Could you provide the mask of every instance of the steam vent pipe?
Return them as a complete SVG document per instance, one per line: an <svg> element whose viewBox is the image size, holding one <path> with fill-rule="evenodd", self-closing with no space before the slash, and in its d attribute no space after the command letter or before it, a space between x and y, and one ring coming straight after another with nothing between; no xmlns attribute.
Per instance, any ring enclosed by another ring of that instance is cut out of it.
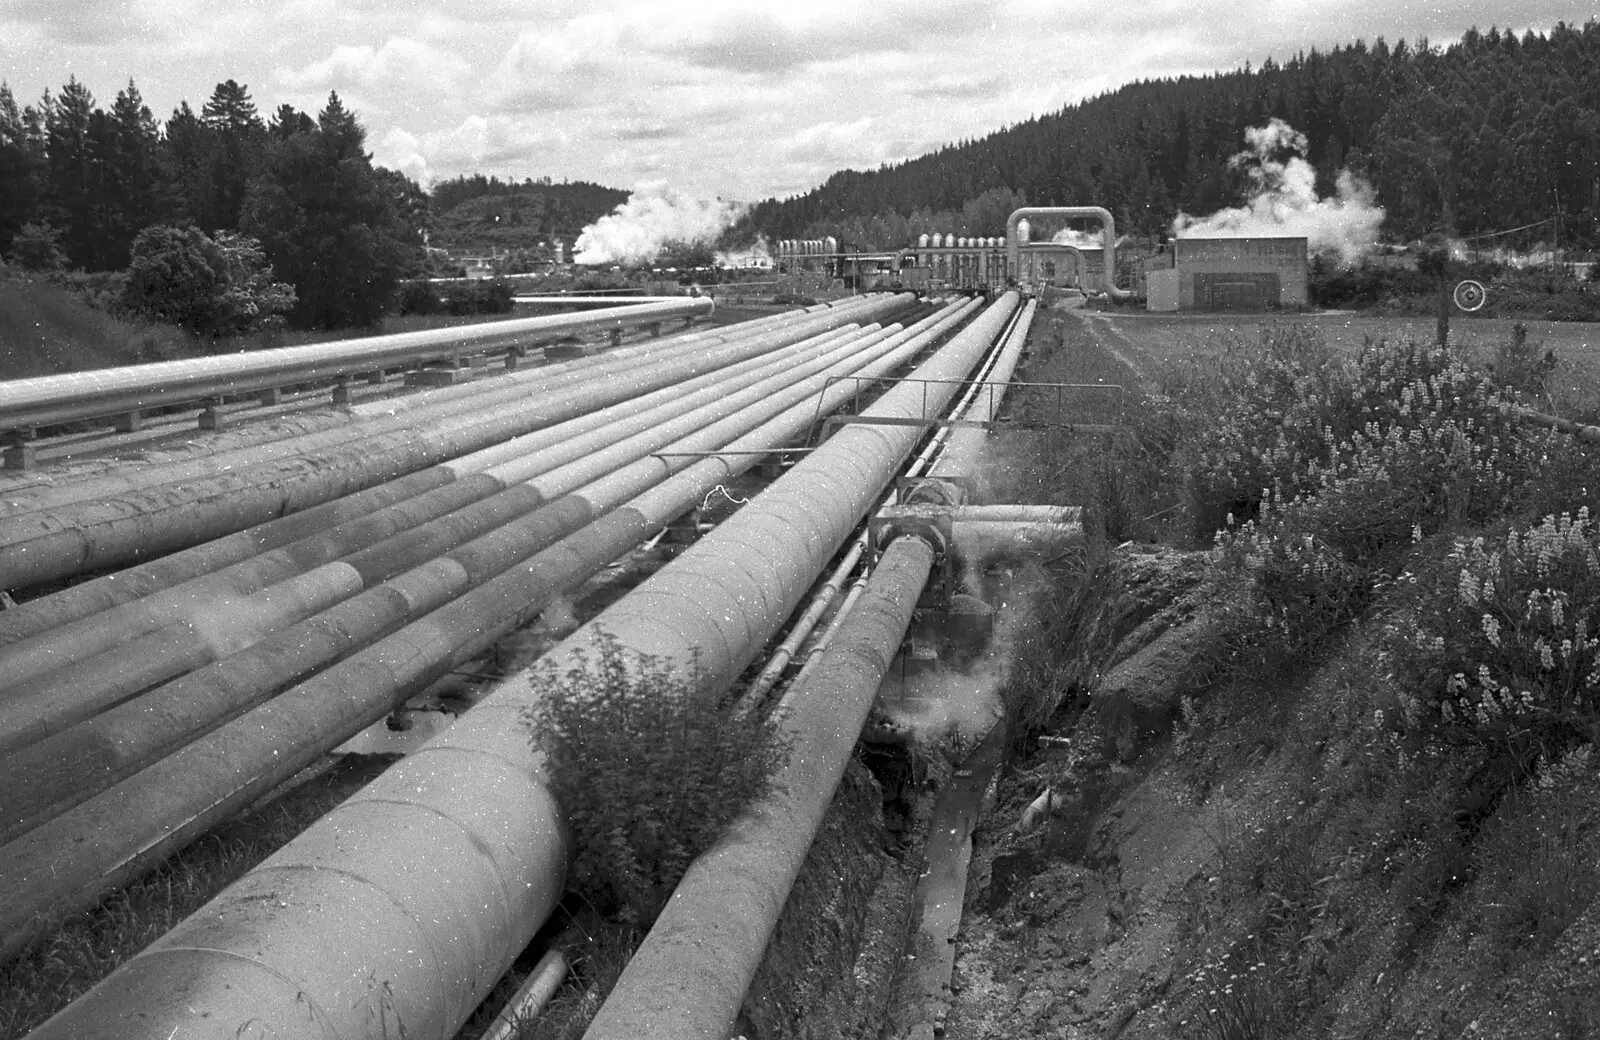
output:
<svg viewBox="0 0 1600 1040"><path fill-rule="evenodd" d="M453 1035L544 921L561 893L567 856L562 825L525 717L549 686L573 670L597 667L596 650L610 640L629 654L649 654L708 693L725 690L778 630L913 450L921 432L918 426L848 424L728 520L525 672L505 682L453 726L399 763L35 1032L35 1040L166 1040L227 1035L246 1023L269 1035L336 1039ZM1018 302L1009 292L910 375L927 383L899 384L864 413L890 419L922 418L925 407L944 409L960 381L989 347Z"/></svg>
<svg viewBox="0 0 1600 1040"><path fill-rule="evenodd" d="M1102 226L1103 261L1103 290L1114 299L1124 300L1133 298L1133 293L1116 287L1114 283L1115 269L1115 248L1116 236L1113 216L1108 209L1092 206L1072 207L1025 207L1017 209L1008 217L1006 236L1009 268L1014 272L1020 270L1020 249L1017 224L1025 218L1044 216L1071 218L1091 218L1099 220Z"/></svg>
<svg viewBox="0 0 1600 1040"><path fill-rule="evenodd" d="M716 846L693 863L584 1036L584 1040L697 1040L728 1035L860 734L878 688L899 647L935 558L934 548L918 536L904 536L893 541L883 553L841 636L826 649L817 668L788 691L778 711L783 731L793 744L789 762L775 779L772 794L740 818Z"/></svg>

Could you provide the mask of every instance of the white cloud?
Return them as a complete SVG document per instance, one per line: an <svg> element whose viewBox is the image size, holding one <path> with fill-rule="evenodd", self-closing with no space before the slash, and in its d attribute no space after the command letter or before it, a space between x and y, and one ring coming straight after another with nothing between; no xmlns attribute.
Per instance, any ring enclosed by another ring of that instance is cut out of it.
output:
<svg viewBox="0 0 1600 1040"><path fill-rule="evenodd" d="M104 101L133 76L154 111L164 117L182 98L198 109L221 79L247 83L263 113L285 101L315 111L335 89L363 120L377 159L421 176L446 177L471 171L630 183L661 175L685 195L752 199L806 190L840 167L869 168L954 140L977 137L1137 78L1221 69L1365 37L1449 39L1474 24L1550 27L1558 18L1580 24L1593 14L1593 0L1291 0L1247 7L1239 0L1150 0L1136 4L1088 5L1078 0L817 0L785 4L750 0L460 0L447 6L424 0L0 0L0 70L21 100L76 74Z"/></svg>

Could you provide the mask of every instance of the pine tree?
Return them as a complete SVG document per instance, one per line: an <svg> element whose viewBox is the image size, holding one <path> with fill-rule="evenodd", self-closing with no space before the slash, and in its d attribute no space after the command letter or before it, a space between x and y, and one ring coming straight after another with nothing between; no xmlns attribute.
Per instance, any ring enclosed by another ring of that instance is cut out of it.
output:
<svg viewBox="0 0 1600 1040"><path fill-rule="evenodd" d="M202 109L201 118L214 140L209 166L213 191L201 222L208 230L231 230L238 227L240 214L253 172L258 162L266 131L246 87L230 79L218 85Z"/></svg>
<svg viewBox="0 0 1600 1040"><path fill-rule="evenodd" d="M259 239L278 276L293 284L299 297L289 320L297 326L329 329L372 325L384 314L393 297L400 268L408 248L405 228L397 218L390 190L360 148L366 134L334 94L318 117L316 130L294 134L269 146L260 176L253 185L243 213L243 230Z"/></svg>
<svg viewBox="0 0 1600 1040"><path fill-rule="evenodd" d="M8 253L14 236L24 224L39 220L42 216L45 163L43 152L36 146L25 117L8 85L0 81L0 256Z"/></svg>
<svg viewBox="0 0 1600 1040"><path fill-rule="evenodd" d="M46 153L49 182L49 222L62 231L62 247L71 266L88 266L94 253L92 208L95 188L93 152L90 135L95 106L92 93L73 77L45 114Z"/></svg>

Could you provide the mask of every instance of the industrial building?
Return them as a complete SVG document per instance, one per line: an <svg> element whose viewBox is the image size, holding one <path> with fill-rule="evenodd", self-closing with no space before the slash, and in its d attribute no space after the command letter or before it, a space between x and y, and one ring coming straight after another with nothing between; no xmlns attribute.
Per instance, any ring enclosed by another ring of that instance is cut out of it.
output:
<svg viewBox="0 0 1600 1040"><path fill-rule="evenodd" d="M1175 239L1170 249L1146 262L1147 308L1152 311L1256 311L1307 306L1308 240L1304 237L1202 238Z"/></svg>

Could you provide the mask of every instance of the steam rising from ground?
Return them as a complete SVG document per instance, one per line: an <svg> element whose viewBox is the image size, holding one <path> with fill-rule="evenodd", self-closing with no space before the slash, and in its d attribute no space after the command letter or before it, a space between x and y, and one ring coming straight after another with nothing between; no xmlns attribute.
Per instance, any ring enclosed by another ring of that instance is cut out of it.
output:
<svg viewBox="0 0 1600 1040"><path fill-rule="evenodd" d="M739 249L724 251L719 250L716 254L716 260L719 265L726 268L771 267L772 256L768 242L764 236L758 236L753 244Z"/></svg>
<svg viewBox="0 0 1600 1040"><path fill-rule="evenodd" d="M1247 129L1246 138L1250 148L1231 159L1231 167L1245 170L1252 184L1250 200L1242 207L1225 209L1201 219L1179 213L1172 228L1177 238L1305 236L1310 252L1337 252L1344 263L1351 263L1373 248L1385 211L1376 204L1375 191L1367 181L1343 170L1337 175L1335 196L1320 198L1315 194L1315 169L1303 158L1308 139L1282 120L1273 118L1267 126Z"/></svg>
<svg viewBox="0 0 1600 1040"><path fill-rule="evenodd" d="M576 241L574 261L579 264L648 262L656 257L667 243L711 243L747 208L742 204L721 199L705 200L688 198L668 188L664 181L642 182L622 205L583 229Z"/></svg>

